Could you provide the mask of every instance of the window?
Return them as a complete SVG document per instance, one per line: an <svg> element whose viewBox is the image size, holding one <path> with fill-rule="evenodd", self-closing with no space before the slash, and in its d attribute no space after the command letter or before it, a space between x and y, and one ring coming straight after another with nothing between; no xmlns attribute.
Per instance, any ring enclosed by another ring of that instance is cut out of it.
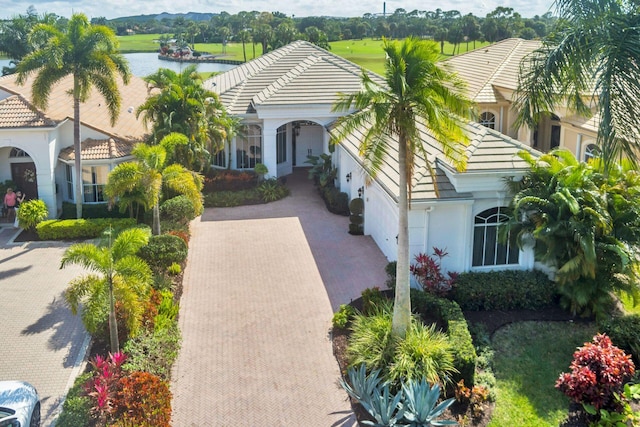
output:
<svg viewBox="0 0 640 427"><path fill-rule="evenodd" d="M73 170L72 166L67 164L66 166L65 164L65 174L67 189L67 195L70 200L75 201L75 196L73 180Z"/></svg>
<svg viewBox="0 0 640 427"><path fill-rule="evenodd" d="M594 144L590 144L585 148L584 161L586 162L593 158L598 157L599 157L600 154L600 150L598 146Z"/></svg>
<svg viewBox="0 0 640 427"><path fill-rule="evenodd" d="M480 119L479 123L482 125L491 129L495 129L496 119L494 114L490 112L484 112L480 115Z"/></svg>
<svg viewBox="0 0 640 427"><path fill-rule="evenodd" d="M475 216L474 227L473 256L472 266L486 266L509 265L518 264L519 260L519 250L515 242L511 237L505 245L498 241L498 226L507 220L508 216L505 212L507 208L501 207L496 207L482 212Z"/></svg>
<svg viewBox="0 0 640 427"><path fill-rule="evenodd" d="M9 157L11 158L30 157L26 152L21 149L15 147L11 149Z"/></svg>
<svg viewBox="0 0 640 427"><path fill-rule="evenodd" d="M108 171L108 166L86 166L82 168L83 192L84 203L89 203L104 202L105 198L103 190L107 181Z"/></svg>
<svg viewBox="0 0 640 427"><path fill-rule="evenodd" d="M282 125L277 129L276 140L277 164L285 163L287 161L286 142L286 125Z"/></svg>
<svg viewBox="0 0 640 427"><path fill-rule="evenodd" d="M256 125L247 125L244 129L244 135L237 138L236 149L236 168L239 169L254 168L256 163L261 163L262 132L260 127Z"/></svg>
<svg viewBox="0 0 640 427"><path fill-rule="evenodd" d="M222 149L214 154L212 157L212 165L224 168L226 167L226 162L227 156L226 149Z"/></svg>

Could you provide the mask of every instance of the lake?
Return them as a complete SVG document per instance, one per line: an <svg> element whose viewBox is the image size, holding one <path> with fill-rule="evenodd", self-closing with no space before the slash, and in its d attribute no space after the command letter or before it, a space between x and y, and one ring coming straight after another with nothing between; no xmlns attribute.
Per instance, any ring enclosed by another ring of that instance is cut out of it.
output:
<svg viewBox="0 0 640 427"><path fill-rule="evenodd" d="M129 62L130 67L133 74L140 77L144 77L155 72L160 68L167 68L179 72L191 63L184 63L168 61L163 61L159 59L157 53L152 52L150 53L134 53L124 54L124 56ZM237 65L212 63L198 63L198 71L203 72L223 72L233 68ZM0 69L4 66L9 66L9 59L0 59Z"/></svg>

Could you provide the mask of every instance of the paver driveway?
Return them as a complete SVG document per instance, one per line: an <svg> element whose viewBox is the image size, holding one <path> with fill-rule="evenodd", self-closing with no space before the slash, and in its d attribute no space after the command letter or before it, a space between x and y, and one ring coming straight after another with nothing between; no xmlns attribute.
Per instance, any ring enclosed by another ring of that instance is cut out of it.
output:
<svg viewBox="0 0 640 427"><path fill-rule="evenodd" d="M207 209L204 215L194 223L180 312L180 326L183 333L182 350L173 372L173 426L353 426L355 422L344 392L338 386L339 371L332 353L329 332L333 310L340 305L358 297L364 288L384 285L386 260L370 237L348 235L348 218L329 214L312 186L305 178L306 172L301 170L288 179L292 195L281 201L264 205L222 209Z"/></svg>
<svg viewBox="0 0 640 427"><path fill-rule="evenodd" d="M2 344L0 348L0 380L14 379L28 381L36 387L41 397L43 426L50 426L55 417L59 404L78 373L89 340L79 316L73 316L64 303L62 293L70 279L81 274L82 268L74 266L59 270L60 259L68 244L60 243L42 243L10 244L6 243L17 233L15 229L3 227L0 231L0 334Z"/></svg>

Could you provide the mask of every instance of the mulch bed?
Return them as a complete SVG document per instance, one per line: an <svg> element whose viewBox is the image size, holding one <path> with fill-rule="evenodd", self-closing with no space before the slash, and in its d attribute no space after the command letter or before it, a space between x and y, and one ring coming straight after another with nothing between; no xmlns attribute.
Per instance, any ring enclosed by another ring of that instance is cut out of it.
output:
<svg viewBox="0 0 640 427"><path fill-rule="evenodd" d="M495 331L509 324L522 321L592 321L592 319L577 318L558 307L551 307L546 309L536 311L530 310L496 311L464 312L465 317L470 324L482 324L491 337ZM463 418L474 421L468 425L479 427L486 427L490 421L495 404L493 402L485 408L484 417L477 419L473 419L467 406L456 402L444 413L443 419L459 421ZM333 351L343 376L346 376L348 362L346 354L348 339L350 333L349 329L333 328L332 333ZM580 405L572 404L568 410L568 417L560 427L587 427L585 414ZM352 408L358 421L358 425L363 425L361 421L371 420L370 416L358 402L350 398Z"/></svg>

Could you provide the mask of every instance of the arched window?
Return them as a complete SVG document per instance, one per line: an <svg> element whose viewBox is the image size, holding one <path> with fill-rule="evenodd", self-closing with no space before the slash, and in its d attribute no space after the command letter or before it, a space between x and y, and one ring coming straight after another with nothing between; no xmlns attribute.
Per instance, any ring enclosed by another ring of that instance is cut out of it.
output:
<svg viewBox="0 0 640 427"><path fill-rule="evenodd" d="M480 116L480 118L479 123L482 125L491 129L495 129L496 119L495 115L493 113L489 112L483 112Z"/></svg>
<svg viewBox="0 0 640 427"><path fill-rule="evenodd" d="M508 220L508 216L505 212L507 208L501 207L496 207L483 211L475 216L474 225L473 257L472 266L484 266L513 265L519 263L519 249L512 238L505 244L500 243L498 239L498 226L502 223Z"/></svg>
<svg viewBox="0 0 640 427"><path fill-rule="evenodd" d="M241 169L254 168L256 163L262 163L261 151L262 147L262 130L260 126L256 125L247 125L244 129L244 135L238 138L236 144L236 168Z"/></svg>
<svg viewBox="0 0 640 427"><path fill-rule="evenodd" d="M590 144L585 148L584 161L586 162L593 158L601 156L600 155L600 150L598 146L594 144Z"/></svg>
<svg viewBox="0 0 640 427"><path fill-rule="evenodd" d="M15 147L11 149L9 156L11 158L19 158L30 157L26 152L21 149Z"/></svg>

